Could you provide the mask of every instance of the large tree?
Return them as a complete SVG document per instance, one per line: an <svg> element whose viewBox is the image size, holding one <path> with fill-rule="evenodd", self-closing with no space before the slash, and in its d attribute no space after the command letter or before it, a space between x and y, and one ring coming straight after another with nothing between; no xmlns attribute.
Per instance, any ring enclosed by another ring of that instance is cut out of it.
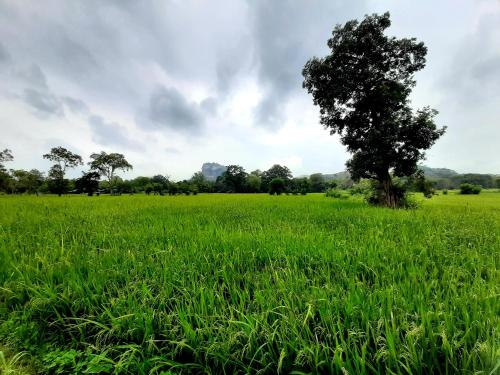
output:
<svg viewBox="0 0 500 375"><path fill-rule="evenodd" d="M292 173L288 167L279 165L280 164L275 164L268 170L263 172L261 177L262 185L261 187L262 191L269 191L270 186L270 182L274 179L278 178L283 180L285 188L288 187L292 178Z"/></svg>
<svg viewBox="0 0 500 375"><path fill-rule="evenodd" d="M417 172L417 161L424 159L424 150L429 149L444 132L445 128L438 129L434 121L437 111L428 107L415 111L410 106L409 96L415 84L414 74L425 66L427 49L422 42L418 42L413 38L403 38L389 37L383 33L391 25L389 13L367 16L360 22L353 20L336 26L328 43L331 53L323 58L314 57L307 62L303 70L304 81L303 85L313 97L314 104L320 106L320 122L333 134L339 134L341 141L353 155L347 163L347 168L354 180L365 178L376 180L378 186L377 202L395 208L401 203L401 190L394 185L392 176L411 176Z"/></svg>
<svg viewBox="0 0 500 375"><path fill-rule="evenodd" d="M226 171L222 174L221 178L228 191L238 193L244 192L246 189L246 179L248 174L245 172L244 168L238 165L228 165Z"/></svg>
<svg viewBox="0 0 500 375"><path fill-rule="evenodd" d="M51 149L50 153L44 154L43 158L51 161L55 163L50 169L48 174L51 190L60 196L67 190L68 182L64 179L67 168L73 168L79 165L83 165L82 157L70 151L63 147L59 146Z"/></svg>
<svg viewBox="0 0 500 375"><path fill-rule="evenodd" d="M87 193L88 196L93 196L94 193L98 191L99 187L100 173L93 171L87 172L82 172L82 176L75 180L75 187L78 192L82 193Z"/></svg>
<svg viewBox="0 0 500 375"><path fill-rule="evenodd" d="M105 177L108 181L111 195L113 192L115 173L118 170L127 171L133 168L131 164L126 160L123 154L117 153L107 153L103 151L102 152L93 154L89 157L93 160L89 163L91 170L98 172L100 175Z"/></svg>

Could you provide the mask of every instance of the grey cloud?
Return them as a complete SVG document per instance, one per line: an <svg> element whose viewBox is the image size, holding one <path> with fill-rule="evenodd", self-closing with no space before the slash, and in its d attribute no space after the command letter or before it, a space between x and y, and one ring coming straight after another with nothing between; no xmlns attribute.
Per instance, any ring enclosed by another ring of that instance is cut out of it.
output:
<svg viewBox="0 0 500 375"><path fill-rule="evenodd" d="M56 54L62 69L68 76L72 76L78 79L93 77L100 67L96 59L89 49L82 44L66 36L64 36L55 42L53 48L60 52Z"/></svg>
<svg viewBox="0 0 500 375"><path fill-rule="evenodd" d="M48 90L48 86L46 77L40 66L36 64L32 64L31 66L25 69L19 70L18 74L21 79L30 85L39 88L37 89Z"/></svg>
<svg viewBox="0 0 500 375"><path fill-rule="evenodd" d="M67 96L63 96L61 99L66 106L70 109L70 111L76 114L87 114L90 112L88 107L86 103L80 99L78 99L71 97Z"/></svg>
<svg viewBox="0 0 500 375"><path fill-rule="evenodd" d="M190 102L175 88L158 87L152 94L149 101L149 105L147 111L148 120L155 126L160 127L164 127L175 130L185 132L191 132L199 130L203 123L203 118L200 107L197 103Z"/></svg>
<svg viewBox="0 0 500 375"><path fill-rule="evenodd" d="M327 2L302 0L282 2L260 0L258 1L249 1L249 7L252 13L253 25L253 33L255 40L255 55L260 83L264 90L264 97L256 110L256 118L258 125L275 128L280 126L281 114L284 105L292 95L302 93L301 83L302 79L301 72L304 65L309 58L325 49L327 39L336 24L362 16L365 10L365 1L348 2L350 3L331 1Z"/></svg>
<svg viewBox="0 0 500 375"><path fill-rule="evenodd" d="M22 98L27 105L31 106L35 110L35 114L42 118L46 118L52 115L59 116L63 116L64 112L62 104L60 100L49 92L45 91L41 91L36 89L26 88L24 90Z"/></svg>
<svg viewBox="0 0 500 375"><path fill-rule="evenodd" d="M107 146L116 146L134 150L143 150L144 148L142 144L129 138L126 128L114 122L107 122L100 116L96 115L92 115L88 117L88 122L92 131L92 139L97 143Z"/></svg>
<svg viewBox="0 0 500 375"><path fill-rule="evenodd" d="M204 99L200 104L201 109L206 113L210 115L215 115L217 112L217 108L218 102L217 104L217 99L213 97L209 97L209 98Z"/></svg>
<svg viewBox="0 0 500 375"><path fill-rule="evenodd" d="M451 56L449 63L450 68L443 78L437 81L438 89L444 89L448 101L452 100L458 107L474 105L479 106L490 103L492 98L500 98L500 58L500 50L496 36L500 34L500 11L483 15L480 20L478 28L460 43L456 54Z"/></svg>
<svg viewBox="0 0 500 375"><path fill-rule="evenodd" d="M11 60L11 57L5 46L0 42L0 64L8 62Z"/></svg>

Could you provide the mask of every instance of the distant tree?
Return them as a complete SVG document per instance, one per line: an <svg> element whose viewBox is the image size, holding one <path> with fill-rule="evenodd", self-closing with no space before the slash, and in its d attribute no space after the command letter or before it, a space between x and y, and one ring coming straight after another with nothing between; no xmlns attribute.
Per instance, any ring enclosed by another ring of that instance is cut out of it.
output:
<svg viewBox="0 0 500 375"><path fill-rule="evenodd" d="M171 182L169 185L168 190L168 194L171 195L176 195L179 191L179 187L176 182Z"/></svg>
<svg viewBox="0 0 500 375"><path fill-rule="evenodd" d="M246 184L248 192L256 193L260 192L261 186L261 177L258 175L252 173L247 176Z"/></svg>
<svg viewBox="0 0 500 375"><path fill-rule="evenodd" d="M264 191L268 191L271 180L278 178L282 179L286 187L287 187L292 178L292 174L288 167L275 164L268 170L262 173L262 188Z"/></svg>
<svg viewBox="0 0 500 375"><path fill-rule="evenodd" d="M463 183L467 183L480 186L483 188L493 188L495 185L494 180L492 176L488 174L468 173L466 174L457 175L451 177L451 180L455 182L458 186Z"/></svg>
<svg viewBox="0 0 500 375"><path fill-rule="evenodd" d="M154 190L153 184L149 183L151 184L146 185L144 191L146 194L147 195L149 196Z"/></svg>
<svg viewBox="0 0 500 375"><path fill-rule="evenodd" d="M64 178L64 173L62 167L58 164L54 164L50 169L48 173L48 189L50 193L56 194L60 196L65 193L69 190L69 181Z"/></svg>
<svg viewBox="0 0 500 375"><path fill-rule="evenodd" d="M139 176L131 180L131 184L132 188L136 191L145 191L146 186L152 182L150 177Z"/></svg>
<svg viewBox="0 0 500 375"><path fill-rule="evenodd" d="M303 195L307 194L308 192L312 190L311 188L311 184L309 179L305 177L301 177L303 178L294 178L292 181L293 191L291 192L295 193L299 193Z"/></svg>
<svg viewBox="0 0 500 375"><path fill-rule="evenodd" d="M13 170L12 175L15 181L14 184L14 189L16 193L23 193L34 194L38 195L39 190L44 181L43 173L35 169L29 171L21 170Z"/></svg>
<svg viewBox="0 0 500 375"><path fill-rule="evenodd" d="M388 37L383 33L391 25L389 12L382 15L366 16L363 21L351 20L343 26L339 25L334 29L332 38L327 41L332 53L324 58L313 58L307 62L303 70L304 81L303 85L313 97L314 104L320 106L320 121L332 134L338 133L342 142L353 155L346 165L353 180L358 181L362 178L377 180L377 203L393 208L403 204L400 188L394 186L391 176L412 176L417 170L417 162L425 158L424 150L430 148L440 136L444 134L445 128L438 129L433 119L438 112L427 107L415 112L409 107L409 96L415 84L414 74L425 66L426 47L414 39Z"/></svg>
<svg viewBox="0 0 500 375"><path fill-rule="evenodd" d="M120 179L120 181L117 185L118 188L121 193L123 193L132 194L136 192L131 180L126 180Z"/></svg>
<svg viewBox="0 0 500 375"><path fill-rule="evenodd" d="M100 174L94 171L88 172L83 172L81 177L75 180L75 189L79 192L87 193L88 196L93 196L93 194L97 192L99 188Z"/></svg>
<svg viewBox="0 0 500 375"><path fill-rule="evenodd" d="M76 154L63 147L56 147L51 149L50 153L42 155L44 156L42 157L56 163L59 167L58 169L65 175L67 168L73 168L79 165L83 165L82 157Z"/></svg>
<svg viewBox="0 0 500 375"><path fill-rule="evenodd" d="M324 192L326 188L324 177L321 173L317 173L310 175L309 179L312 192Z"/></svg>
<svg viewBox="0 0 500 375"><path fill-rule="evenodd" d="M194 173L190 180L190 183L195 187L198 192L210 192L212 183L206 179L206 178L202 172L197 172L195 173Z"/></svg>
<svg viewBox="0 0 500 375"><path fill-rule="evenodd" d="M163 175L156 175L152 177L151 180L153 183L157 183L161 185L162 187L166 187L167 186L169 182L168 177L167 177Z"/></svg>
<svg viewBox="0 0 500 375"><path fill-rule="evenodd" d="M60 196L68 190L69 182L65 180L65 175L68 168L73 168L79 165L83 165L82 157L62 147L56 147L51 149L50 153L44 154L42 157L56 163L49 170L48 176L50 180L49 186L52 193L56 193Z"/></svg>
<svg viewBox="0 0 500 375"><path fill-rule="evenodd" d="M272 179L269 184L269 194L274 195L281 195L285 190L285 183L283 179L278 177Z"/></svg>
<svg viewBox="0 0 500 375"><path fill-rule="evenodd" d="M227 189L227 191L232 192L240 193L245 191L245 186L247 175L243 167L236 165L229 165L226 170L222 175L222 180Z"/></svg>
<svg viewBox="0 0 500 375"><path fill-rule="evenodd" d="M107 179L109 185L110 193L114 194L114 185L115 172L118 170L127 171L133 168L131 164L126 160L123 154L117 153L112 153L108 154L103 151L100 153L95 153L89 156L93 160L88 163L92 171L98 172L99 174Z"/></svg>
<svg viewBox="0 0 500 375"><path fill-rule="evenodd" d="M151 178L151 181L153 185L153 189L154 193L159 195L163 195L163 192L168 190L169 182L169 178L163 175L156 175Z"/></svg>

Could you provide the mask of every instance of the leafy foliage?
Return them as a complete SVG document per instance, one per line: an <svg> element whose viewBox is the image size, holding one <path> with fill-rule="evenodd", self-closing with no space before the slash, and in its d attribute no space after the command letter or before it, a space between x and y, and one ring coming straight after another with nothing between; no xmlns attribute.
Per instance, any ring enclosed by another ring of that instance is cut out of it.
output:
<svg viewBox="0 0 500 375"><path fill-rule="evenodd" d="M285 183L283 179L278 177L272 179L269 183L269 194L274 195L281 195L285 190Z"/></svg>
<svg viewBox="0 0 500 375"><path fill-rule="evenodd" d="M244 168L238 165L228 165L224 173L219 177L219 181L223 183L226 187L228 192L232 192L239 193L244 192L246 187L246 179L248 174L245 172Z"/></svg>
<svg viewBox="0 0 500 375"><path fill-rule="evenodd" d="M480 193L482 189L481 186L468 183L464 183L460 185L460 194L478 194Z"/></svg>
<svg viewBox="0 0 500 375"><path fill-rule="evenodd" d="M275 164L268 170L263 172L261 177L262 185L262 191L269 191L269 185L272 180L276 178L282 179L286 187L287 187L292 178L292 173L288 167L279 165L280 164Z"/></svg>
<svg viewBox="0 0 500 375"><path fill-rule="evenodd" d="M63 176L68 168L73 168L79 165L83 165L82 159L80 155L75 154L63 147L59 146L60 147L55 147L51 149L50 153L44 154L42 158L55 162L58 167L57 169L61 172Z"/></svg>
<svg viewBox="0 0 500 375"><path fill-rule="evenodd" d="M100 174L96 172L91 171L86 173L83 173L81 177L75 180L75 188L78 190L76 191L85 193L89 196L91 196L98 191L99 187Z"/></svg>
<svg viewBox="0 0 500 375"><path fill-rule="evenodd" d="M131 164L126 160L123 154L117 153L107 153L101 150L101 153L94 153L89 157L93 160L89 164L91 170L98 172L102 176L106 177L108 181L109 185L110 192L113 193L113 189L115 184L115 172L118 170L126 171L133 168Z"/></svg>
<svg viewBox="0 0 500 375"><path fill-rule="evenodd" d="M438 112L427 107L414 112L409 105L409 97L411 90L415 85L414 74L425 66L426 46L414 39L388 37L383 33L390 25L389 12L382 15L367 16L360 22L355 20L347 22L344 26L339 25L334 29L332 38L327 41L332 53L324 58L314 58L308 61L303 70L304 81L303 85L313 97L314 104L320 106L320 122L333 134L338 133L341 140L353 157L347 162L347 168L354 182L362 178L374 179L379 183L377 204L382 204L396 208L402 197L398 187L392 186L391 173L397 176L412 176L417 170L417 162L425 157L423 150L429 149L444 132L445 128L437 129L433 119Z"/></svg>
<svg viewBox="0 0 500 375"><path fill-rule="evenodd" d="M42 158L55 162L49 171L48 175L49 179L49 190L54 193L58 194L60 196L68 191L69 181L65 179L65 174L68 168L73 168L83 164L81 156L70 151L63 147L59 146L51 149L50 153L44 154Z"/></svg>

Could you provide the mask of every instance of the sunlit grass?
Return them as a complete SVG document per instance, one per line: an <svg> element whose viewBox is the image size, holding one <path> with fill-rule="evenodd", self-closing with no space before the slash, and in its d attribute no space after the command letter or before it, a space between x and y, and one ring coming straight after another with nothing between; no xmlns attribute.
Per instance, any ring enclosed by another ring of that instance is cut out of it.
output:
<svg viewBox="0 0 500 375"><path fill-rule="evenodd" d="M0 197L0 341L34 356L41 372L159 373L163 371L221 373L307 373L311 372L363 374L374 373L495 373L500 356L499 304L500 193L484 192L477 196L461 196L452 192L423 201L420 210L393 210L369 207L360 199L336 200L319 195L297 196L239 195L83 197Z"/></svg>

